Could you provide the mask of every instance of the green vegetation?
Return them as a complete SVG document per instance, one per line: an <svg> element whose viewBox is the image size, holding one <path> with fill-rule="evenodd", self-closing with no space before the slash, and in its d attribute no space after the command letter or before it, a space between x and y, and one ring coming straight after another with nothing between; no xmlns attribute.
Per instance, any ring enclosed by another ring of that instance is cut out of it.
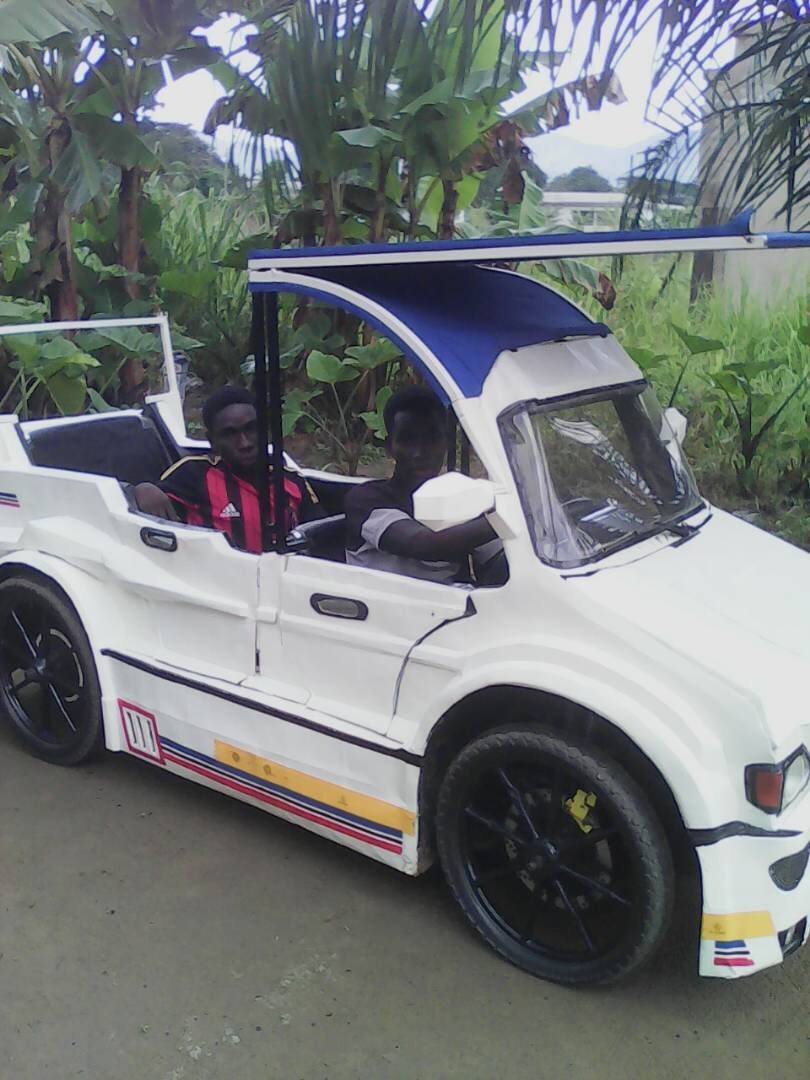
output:
<svg viewBox="0 0 810 1080"><path fill-rule="evenodd" d="M192 371L205 388L249 377L249 302L244 265L250 247L505 235L547 230L556 224L541 200L546 178L529 157L524 139L564 126L576 111L624 99L612 67L647 19L662 16L653 97L659 106L682 104L720 39L771 11L766 0L680 6L639 0L439 0L431 4L400 0L44 0L32 20L30 0L0 0L0 319L6 323L169 311L178 348L192 350ZM719 289L690 292L689 264L637 259L618 276L612 266L563 260L532 270L612 325L667 401L674 401L690 418L689 450L705 492L720 503L748 509L784 535L810 546L808 400L810 384L810 319L802 293L765 312L750 297L735 303ZM374 458L382 431L381 410L392 382L412 377L396 350L347 316L289 299L282 308L282 345L288 385L284 424L319 461L352 472ZM735 205L782 191L793 209L807 201L809 23L786 9L780 20L761 22L762 37L715 78L733 85L740 106L722 115L727 138L756 120L744 155L723 152L716 160ZM0 342L0 402L26 416L102 409L140 400L149 387L155 337L138 332L111 339L86 333L69 342L52 334L35 349L26 337ZM208 118L208 131L232 122L240 134L238 159L223 167L202 140L181 127L156 125L148 118L168 69L176 77L205 66L225 91ZM658 200L690 203L706 185L693 183L676 134L648 155L644 173L633 178L628 222ZM242 52L230 56L191 32L228 11L255 30ZM538 69L548 71L553 88L511 114L506 104ZM575 36L583 66L578 78L555 85L559 65ZM773 90L749 105L749 60ZM685 224L688 209L658 210L657 224ZM604 191L592 170L576 170L570 182ZM592 70L597 47L604 69Z"/></svg>

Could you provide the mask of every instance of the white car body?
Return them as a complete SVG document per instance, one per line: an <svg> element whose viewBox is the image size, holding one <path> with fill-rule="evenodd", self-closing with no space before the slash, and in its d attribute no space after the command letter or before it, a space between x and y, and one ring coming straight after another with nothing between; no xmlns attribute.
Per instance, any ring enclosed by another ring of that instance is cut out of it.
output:
<svg viewBox="0 0 810 1080"><path fill-rule="evenodd" d="M505 687L592 715L617 732L661 780L699 859L703 910L700 974L734 978L782 961L780 935L810 914L810 873L787 892L768 873L773 862L810 846L810 789L780 815L765 814L745 798L744 770L751 763L781 761L810 740L806 684L810 661L810 556L740 520L703 504L689 520L703 526L686 544L666 532L614 553L581 570L558 569L539 560L533 546L496 418L514 403L642 379L641 373L612 337L550 342L501 353L476 397L464 396L436 355L383 309L373 312L379 324L407 343L448 396L494 488L496 522L509 564L509 582L497 588L453 587L292 553L248 554L232 549L220 533L155 521L133 512L117 479L32 464L29 444L43 424L109 424L109 417L21 424L15 416L0 416L0 576L24 567L56 583L75 606L92 645L102 690L106 746L246 801L412 875L430 864L429 777L438 736L477 702ZM181 449L198 447L184 433L170 345L164 346L170 389L152 400ZM368 610L362 621L316 610L311 599L317 596L347 597ZM370 303L340 284L319 282L319 291L356 306ZM743 940L746 964L718 964L718 947ZM145 545L144 528L177 537L174 552ZM277 285L308 287L312 281L293 272L272 271Z"/></svg>

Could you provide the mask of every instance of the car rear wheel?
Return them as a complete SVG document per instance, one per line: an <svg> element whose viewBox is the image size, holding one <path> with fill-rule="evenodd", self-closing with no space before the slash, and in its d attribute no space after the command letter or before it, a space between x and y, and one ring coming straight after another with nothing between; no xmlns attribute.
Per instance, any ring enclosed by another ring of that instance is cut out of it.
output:
<svg viewBox="0 0 810 1080"><path fill-rule="evenodd" d="M440 788L436 819L437 847L447 880L464 913L485 941L507 960L541 978L572 985L604 984L618 981L647 960L658 948L668 928L673 896L673 866L668 844L653 809L632 779L616 762L570 739L523 727L502 729L476 739L455 757Z"/></svg>
<svg viewBox="0 0 810 1080"><path fill-rule="evenodd" d="M34 578L14 577L0 583L0 710L24 744L36 755L52 763L74 765L91 757L102 746L103 732L100 689L91 647L76 612L56 588Z"/></svg>

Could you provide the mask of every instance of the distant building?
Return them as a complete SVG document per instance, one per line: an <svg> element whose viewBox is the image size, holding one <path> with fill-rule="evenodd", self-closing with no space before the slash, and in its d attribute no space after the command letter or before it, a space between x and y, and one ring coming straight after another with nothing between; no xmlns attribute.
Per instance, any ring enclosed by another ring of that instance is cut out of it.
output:
<svg viewBox="0 0 810 1080"><path fill-rule="evenodd" d="M621 211L626 195L622 192L563 192L544 189L542 201L543 208L552 211L557 225L581 229L585 231L617 229L619 226ZM655 210L681 210L682 208L659 203Z"/></svg>
<svg viewBox="0 0 810 1080"><path fill-rule="evenodd" d="M618 192L572 192L550 191L546 188L543 192L543 207L555 211L556 224L584 229L596 229L615 228L625 199L624 193Z"/></svg>

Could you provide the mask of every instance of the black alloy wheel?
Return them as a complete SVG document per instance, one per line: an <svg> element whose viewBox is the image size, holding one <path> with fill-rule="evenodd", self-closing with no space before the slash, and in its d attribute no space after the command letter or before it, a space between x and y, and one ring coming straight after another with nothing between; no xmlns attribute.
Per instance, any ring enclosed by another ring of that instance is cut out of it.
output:
<svg viewBox="0 0 810 1080"><path fill-rule="evenodd" d="M102 746L103 734L100 690L91 648L78 616L60 591L42 580L15 576L0 583L0 709L24 744L36 755L52 763L71 765L80 763L93 755Z"/></svg>
<svg viewBox="0 0 810 1080"><path fill-rule="evenodd" d="M461 751L450 766L440 790L436 826L438 852L452 892L471 923L492 948L514 964L542 978L573 985L613 983L626 976L654 953L665 935L671 914L674 876L670 850L657 817L637 785L617 763L577 742L535 728L511 727L482 736Z"/></svg>

